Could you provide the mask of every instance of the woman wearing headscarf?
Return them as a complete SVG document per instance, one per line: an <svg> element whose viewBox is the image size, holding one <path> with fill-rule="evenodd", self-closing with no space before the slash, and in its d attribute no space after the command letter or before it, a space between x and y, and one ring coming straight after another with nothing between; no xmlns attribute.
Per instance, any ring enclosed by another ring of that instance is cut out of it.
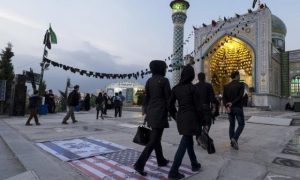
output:
<svg viewBox="0 0 300 180"><path fill-rule="evenodd" d="M99 111L101 111L101 115L100 115L102 120L104 119L103 117L104 103L104 99L101 92L100 92L97 97L96 100L96 109L97 113L96 118L97 120L99 116Z"/></svg>
<svg viewBox="0 0 300 180"><path fill-rule="evenodd" d="M146 96L145 94L145 110L146 115L145 120L152 129L150 136L150 140L144 149L136 163L134 165L134 169L141 175L145 176L148 174L144 171L144 167L147 161L153 150L155 150L157 161L158 166L166 166L169 161L164 158L161 143L161 139L163 134L164 128L169 128L168 119L168 113L167 104L171 91L169 81L166 77L165 79L167 65L164 61L158 60L154 60L150 62L150 69L153 76L147 80L146 84L145 89Z"/></svg>
<svg viewBox="0 0 300 180"><path fill-rule="evenodd" d="M180 81L172 90L170 99L168 107L172 117L176 120L178 132L182 137L179 146L175 155L173 164L168 175L169 179L181 179L185 177L184 175L179 172L179 168L182 162L182 160L186 151L187 150L191 163L192 171L197 171L201 168L201 164L197 160L194 150L193 143L193 136L199 134L201 125L199 115L200 115L197 110L196 103L195 91L196 91L195 87L192 83L193 78L194 80L195 74L194 70L189 64L183 68ZM175 105L176 99L178 102L178 113L175 106Z"/></svg>

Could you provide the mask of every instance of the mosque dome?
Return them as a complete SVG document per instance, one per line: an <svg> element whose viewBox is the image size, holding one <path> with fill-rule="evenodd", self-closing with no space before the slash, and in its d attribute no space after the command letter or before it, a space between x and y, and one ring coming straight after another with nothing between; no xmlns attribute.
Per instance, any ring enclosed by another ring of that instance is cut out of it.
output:
<svg viewBox="0 0 300 180"><path fill-rule="evenodd" d="M287 30L286 26L282 20L276 16L274 15L272 15L272 31L273 33L277 33L281 34L285 36L287 32Z"/></svg>

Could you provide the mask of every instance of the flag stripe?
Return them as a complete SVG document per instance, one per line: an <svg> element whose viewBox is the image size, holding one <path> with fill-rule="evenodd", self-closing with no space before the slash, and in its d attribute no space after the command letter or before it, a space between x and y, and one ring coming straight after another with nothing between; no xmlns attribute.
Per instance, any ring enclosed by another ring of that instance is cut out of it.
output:
<svg viewBox="0 0 300 180"><path fill-rule="evenodd" d="M110 167L108 166L106 166L102 163L101 165L103 166L99 166L91 162L86 159L81 160L82 162L95 169L107 175L108 176L112 177L117 180L121 180L125 178L121 178L125 176L122 172L122 174L115 172L111 172L109 171Z"/></svg>
<svg viewBox="0 0 300 180"><path fill-rule="evenodd" d="M101 174L103 175L99 175L95 174L95 171L90 170L90 168L85 167L87 166L83 166L83 167L79 165L75 162L71 162L70 164L78 169L84 173L86 173L84 174L96 180L100 180L107 175Z"/></svg>
<svg viewBox="0 0 300 180"><path fill-rule="evenodd" d="M51 149L64 156L68 158L69 159L78 159L82 157L69 151L51 142L44 142L43 144L45 145Z"/></svg>
<svg viewBox="0 0 300 180"><path fill-rule="evenodd" d="M104 163L109 166L114 166L115 169L120 171L126 174L129 173L131 173L130 178L131 176L138 179L145 179L144 177L137 175L134 173L133 173L135 170L129 167L119 164L118 163L111 160L106 159L108 160L106 161L102 161L100 162ZM92 159L97 160L101 160L105 159L100 156L95 156L97 157L93 157Z"/></svg>
<svg viewBox="0 0 300 180"><path fill-rule="evenodd" d="M54 155L60 159L64 161L68 161L69 159L62 155L58 153L52 149L42 143L37 143L37 145L49 153L52 153L50 154Z"/></svg>
<svg viewBox="0 0 300 180"><path fill-rule="evenodd" d="M122 150L121 148L113 146L109 144L106 144L102 142L87 138L80 138L83 140L94 144L98 145L102 147L104 147L111 150L117 151Z"/></svg>
<svg viewBox="0 0 300 180"><path fill-rule="evenodd" d="M166 171L162 169L156 167L148 164L146 164L145 169L145 171L153 175L153 173L155 173L154 175L158 176L159 179L167 180L168 178L167 179L169 171Z"/></svg>

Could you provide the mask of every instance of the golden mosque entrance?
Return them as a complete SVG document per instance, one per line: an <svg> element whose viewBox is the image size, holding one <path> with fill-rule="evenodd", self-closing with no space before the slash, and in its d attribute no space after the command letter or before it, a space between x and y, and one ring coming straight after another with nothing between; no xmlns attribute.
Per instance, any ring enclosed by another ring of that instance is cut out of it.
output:
<svg viewBox="0 0 300 180"><path fill-rule="evenodd" d="M207 76L207 80L211 82L216 93L223 93L223 86L231 81L230 76L231 72L235 71L239 71L241 79L248 87L253 87L253 81L254 53L252 48L246 43L240 39L232 36L224 36L212 46L208 51L208 53L204 60L204 72Z"/></svg>
<svg viewBox="0 0 300 180"><path fill-rule="evenodd" d="M300 50L288 51L285 50L285 39L287 32L286 26L282 20L273 14L268 7L263 6L254 11L248 11L248 13L240 15L236 14L235 17L229 17L215 21L210 24L203 24L202 27L194 27L194 66L195 73L204 72L206 75L206 80L213 85L214 90L216 94L222 93L224 85L231 81L230 76L232 72L237 70L240 72L241 80L249 88L248 95L251 100L250 106L262 107L270 109L283 109L290 95L297 99L300 103ZM197 84L197 79L193 82Z"/></svg>

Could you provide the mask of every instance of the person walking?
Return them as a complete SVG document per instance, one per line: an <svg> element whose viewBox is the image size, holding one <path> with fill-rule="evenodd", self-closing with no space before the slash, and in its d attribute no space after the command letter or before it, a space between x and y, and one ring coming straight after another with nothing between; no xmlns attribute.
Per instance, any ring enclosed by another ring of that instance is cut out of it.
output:
<svg viewBox="0 0 300 180"><path fill-rule="evenodd" d="M195 85L196 89L195 96L196 94L197 102L197 107L199 107L203 113L201 117L203 122L202 127L201 129L207 133L209 132L213 120L218 113L218 102L215 96L212 85L209 83L205 82L205 75L202 71L198 74L198 78L199 82ZM201 140L199 131L199 135L196 136L196 141L197 139L198 144L205 148L205 145Z"/></svg>
<svg viewBox="0 0 300 180"><path fill-rule="evenodd" d="M150 69L153 76L147 80L145 88L146 98L146 105L145 103L146 115L145 120L148 126L152 128L150 135L150 139L143 151L134 165L134 169L143 176L146 176L147 174L144 170L145 165L151 154L154 149L155 152L158 166L164 167L170 162L164 157L161 143L161 139L163 134L164 128L169 128L168 118L168 114L167 103L171 92L169 80L165 77L166 73L167 66L165 62L160 60L154 60L150 62Z"/></svg>
<svg viewBox="0 0 300 180"><path fill-rule="evenodd" d="M178 132L182 137L176 153L174 159L174 161L169 172L168 177L170 179L175 179L175 180L184 178L185 176L179 172L179 168L181 164L186 151L187 151L191 162L192 171L200 171L201 165L198 161L194 151L193 142L193 136L198 134L201 130L201 124L199 116L201 115L201 109L197 107L196 89L192 82L195 76L194 68L190 65L187 65L182 69L180 81L175 87L173 87L171 95L168 106L172 118L176 120ZM175 106L175 105L177 99L178 103L178 113Z"/></svg>
<svg viewBox="0 0 300 180"><path fill-rule="evenodd" d="M107 115L108 102L108 98L107 93L104 93L103 97L104 101L104 107L103 114Z"/></svg>
<svg viewBox="0 0 300 180"><path fill-rule="evenodd" d="M84 107L85 111L89 111L90 109L90 95L91 94L87 93L84 99Z"/></svg>
<svg viewBox="0 0 300 180"><path fill-rule="evenodd" d="M55 103L55 97L52 90L50 88L48 95L48 109L49 113L55 113L56 106Z"/></svg>
<svg viewBox="0 0 300 180"><path fill-rule="evenodd" d="M27 126L31 126L33 124L30 124L31 119L34 118L36 125L42 125L39 122L37 115L39 105L41 102L41 98L38 94L38 92L36 89L33 94L29 99L29 103L30 115L25 125Z"/></svg>
<svg viewBox="0 0 300 180"><path fill-rule="evenodd" d="M99 111L101 112L101 116L100 114L102 120L104 119L103 117L104 103L104 97L103 97L101 92L100 92L97 97L96 100L96 109L97 113L96 118L97 120L99 116Z"/></svg>
<svg viewBox="0 0 300 180"><path fill-rule="evenodd" d="M121 117L120 113L121 103L121 99L118 94L119 93L115 93L115 96L113 98L114 107L115 111L115 119L119 114L119 117Z"/></svg>
<svg viewBox="0 0 300 180"><path fill-rule="evenodd" d="M75 108L79 103L80 97L79 89L79 85L75 85L74 88L74 89L69 95L67 99L68 107L68 111L66 115L63 119L62 124L68 124L67 121L70 118L70 116L73 122L74 123L78 122L75 118L74 112Z"/></svg>
<svg viewBox="0 0 300 180"><path fill-rule="evenodd" d="M245 86L244 88L244 83L238 81L240 80L240 75L238 71L234 71L231 73L231 77L232 81L226 85L224 86L223 97L223 102L227 111L229 119L229 137L231 142L231 146L235 149L238 150L239 148L238 144L238 140L243 130L245 125L243 107L243 98L244 92ZM235 131L235 119L236 119L238 123L238 127Z"/></svg>
<svg viewBox="0 0 300 180"><path fill-rule="evenodd" d="M126 98L123 96L121 90L119 93L120 100L121 100L119 112L119 117L122 117L122 111L123 105L125 101Z"/></svg>

